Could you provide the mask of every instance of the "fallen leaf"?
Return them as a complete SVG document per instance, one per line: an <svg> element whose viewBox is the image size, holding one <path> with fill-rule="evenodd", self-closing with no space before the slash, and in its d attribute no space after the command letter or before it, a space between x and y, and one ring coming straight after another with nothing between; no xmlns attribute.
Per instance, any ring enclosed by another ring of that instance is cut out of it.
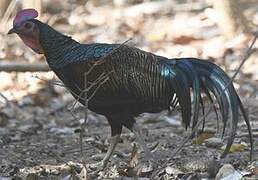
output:
<svg viewBox="0 0 258 180"><path fill-rule="evenodd" d="M39 176L35 173L29 173L26 178L26 180L38 180L39 178Z"/></svg>
<svg viewBox="0 0 258 180"><path fill-rule="evenodd" d="M213 137L215 133L211 131L204 131L204 132L200 134L197 138L194 139L192 143L195 144L202 144L205 140Z"/></svg>
<svg viewBox="0 0 258 180"><path fill-rule="evenodd" d="M229 151L231 153L235 152L239 152L245 149L247 146L245 143L241 143L239 144L236 143L232 144L232 145ZM223 146L222 149L224 150L226 147L227 146Z"/></svg>
<svg viewBox="0 0 258 180"><path fill-rule="evenodd" d="M141 165L138 170L137 175L140 177L150 177L152 173L154 170L154 164L150 162L145 164L141 164Z"/></svg>
<svg viewBox="0 0 258 180"><path fill-rule="evenodd" d="M250 174L249 172L245 171L241 171L237 170L230 164L224 164L220 169L217 174L215 180L230 180L235 179L233 180L238 180L242 179L243 176Z"/></svg>
<svg viewBox="0 0 258 180"><path fill-rule="evenodd" d="M190 42L200 40L202 39L191 36L183 35L179 35L181 36L175 37L172 41L174 42L172 43L179 44L183 44L181 45L192 43Z"/></svg>
<svg viewBox="0 0 258 180"><path fill-rule="evenodd" d="M169 166L168 167L167 166L165 170L167 174L171 175L175 175L184 174L183 172L176 168Z"/></svg>

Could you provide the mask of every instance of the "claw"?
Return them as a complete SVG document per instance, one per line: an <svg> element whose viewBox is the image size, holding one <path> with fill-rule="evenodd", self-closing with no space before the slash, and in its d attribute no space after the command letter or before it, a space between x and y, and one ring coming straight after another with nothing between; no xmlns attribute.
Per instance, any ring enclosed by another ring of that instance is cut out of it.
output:
<svg viewBox="0 0 258 180"><path fill-rule="evenodd" d="M144 142L143 137L137 124L135 122L132 128L132 132L133 131L136 137L136 139L138 142L138 143L143 151L144 151L144 153L146 160L151 161L152 161L152 162L157 164L157 163L159 159L158 157L153 154L147 146L148 145Z"/></svg>
<svg viewBox="0 0 258 180"><path fill-rule="evenodd" d="M89 168L95 171L101 171L105 169L114 150L120 138L120 134L113 136L111 139L110 145L106 154L103 160L99 162L92 164L89 165Z"/></svg>

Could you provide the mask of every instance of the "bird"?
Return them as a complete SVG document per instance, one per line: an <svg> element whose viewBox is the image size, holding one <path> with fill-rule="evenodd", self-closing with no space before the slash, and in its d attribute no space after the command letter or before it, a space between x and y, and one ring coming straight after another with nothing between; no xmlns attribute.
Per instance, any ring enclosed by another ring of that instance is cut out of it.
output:
<svg viewBox="0 0 258 180"><path fill-rule="evenodd" d="M76 41L70 37L59 32L47 24L37 19L38 13L35 9L23 9L18 12L13 21L13 27L9 30L8 34L16 33L26 45L36 53L43 54L50 68L57 76L71 93L82 105L87 105L91 111L104 115L107 119L111 129L111 135L110 144L104 159L97 164L101 167L106 167L119 140L123 127L127 128L134 133L137 141L147 158L155 159L145 142L141 133L140 127L136 121L136 117L145 112L156 113L166 110L170 111L179 105L182 118L182 125L186 128L195 128L198 122L201 112L204 113L204 105L203 94L205 94L213 105L217 102L223 124L223 135L227 126L231 127L226 147L222 155L223 158L229 151L233 143L237 128L240 112L241 112L247 125L252 149L252 133L249 120L239 96L236 91L230 78L219 66L209 61L196 58L169 58L157 55L126 44L127 43L117 44L97 43L83 44Z"/></svg>

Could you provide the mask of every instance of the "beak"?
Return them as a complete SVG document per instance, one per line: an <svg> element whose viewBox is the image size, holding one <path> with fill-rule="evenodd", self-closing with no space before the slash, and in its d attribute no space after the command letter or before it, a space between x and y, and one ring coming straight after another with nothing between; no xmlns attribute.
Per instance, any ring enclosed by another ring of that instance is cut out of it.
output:
<svg viewBox="0 0 258 180"><path fill-rule="evenodd" d="M16 33L16 30L13 28L9 30L7 34L11 34Z"/></svg>

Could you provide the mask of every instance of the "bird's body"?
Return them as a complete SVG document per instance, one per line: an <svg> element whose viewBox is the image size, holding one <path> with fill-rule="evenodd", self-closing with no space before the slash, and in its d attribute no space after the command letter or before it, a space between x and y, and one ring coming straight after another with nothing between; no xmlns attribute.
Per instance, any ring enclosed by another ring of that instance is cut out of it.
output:
<svg viewBox="0 0 258 180"><path fill-rule="evenodd" d="M126 46L120 47L117 44L117 50L111 51L106 53L112 53L114 55L99 59L104 62L94 67L88 77L88 86L95 81L96 81L101 73L108 74L108 80L100 86L89 103L89 109L101 114L106 115L123 111L124 113L126 111L135 116L145 112L157 112L169 108L169 104L174 94L172 86L170 82L170 76L174 76L169 72L169 60L165 59L165 58L158 60L156 56L150 53L143 52L138 49ZM65 65L64 67L54 70L58 76L64 83L66 86L78 95L82 92L80 90L85 89L84 79L84 75L94 63L94 57L89 57L80 61ZM96 46L99 48L106 47L104 48L114 47L114 45L104 44L94 44L89 46L85 46L85 51L89 48L93 48ZM122 59L119 57L124 56L125 51L132 54L126 59ZM148 55L150 56L141 62L139 56L145 56ZM81 103L84 104L83 100L79 99ZM159 88L155 85L159 83ZM88 95L90 96L92 92Z"/></svg>
<svg viewBox="0 0 258 180"><path fill-rule="evenodd" d="M78 95L80 94L80 90L85 89L84 80L84 75L94 63L104 61L93 68L92 72L88 76L88 81L93 82L103 73L109 74L109 79L107 82L100 86L94 97L90 102L90 109L98 113L106 115L108 113L124 111L128 111L136 115L143 112L156 112L168 107L168 103L172 99L168 98L174 94L169 87L169 76L173 76L169 70L175 60L171 60L171 66L169 59L131 47L125 45L113 44L79 44L72 39L44 26L47 25L39 23L47 30L46 34L54 34L55 38L47 36L43 33L41 34L40 39L43 39L41 43L48 62L53 70L66 86ZM156 86L157 83L161 83L159 87Z"/></svg>
<svg viewBox="0 0 258 180"><path fill-rule="evenodd" d="M190 126L194 127L197 123L200 108L204 108L204 104L201 93L205 93L213 103L212 93L218 102L225 127L229 122L231 126L230 138L225 152L228 151L233 142L239 117L239 108L242 112L249 127L249 122L246 116L241 102L229 78L224 71L214 64L206 60L202 60L193 58L171 59L153 54L139 49L122 44L81 44L70 38L58 32L46 24L32 18L22 23L31 23L36 29L32 32L38 32L34 43L26 44L34 50L44 54L49 65L56 74L79 102L85 103L84 96L85 88L92 87L88 92L87 97L92 97L89 102L89 109L95 112L106 116L111 127L112 136L120 135L123 125L137 134L137 130L134 117L145 112L158 112L166 109L171 110L178 104L180 105L183 123L186 128ZM109 150L105 159L107 162L117 142L116 140ZM23 38L25 33L18 32L17 34L26 42ZM142 149L147 150L144 144ZM230 113L231 115L230 121L228 121Z"/></svg>

